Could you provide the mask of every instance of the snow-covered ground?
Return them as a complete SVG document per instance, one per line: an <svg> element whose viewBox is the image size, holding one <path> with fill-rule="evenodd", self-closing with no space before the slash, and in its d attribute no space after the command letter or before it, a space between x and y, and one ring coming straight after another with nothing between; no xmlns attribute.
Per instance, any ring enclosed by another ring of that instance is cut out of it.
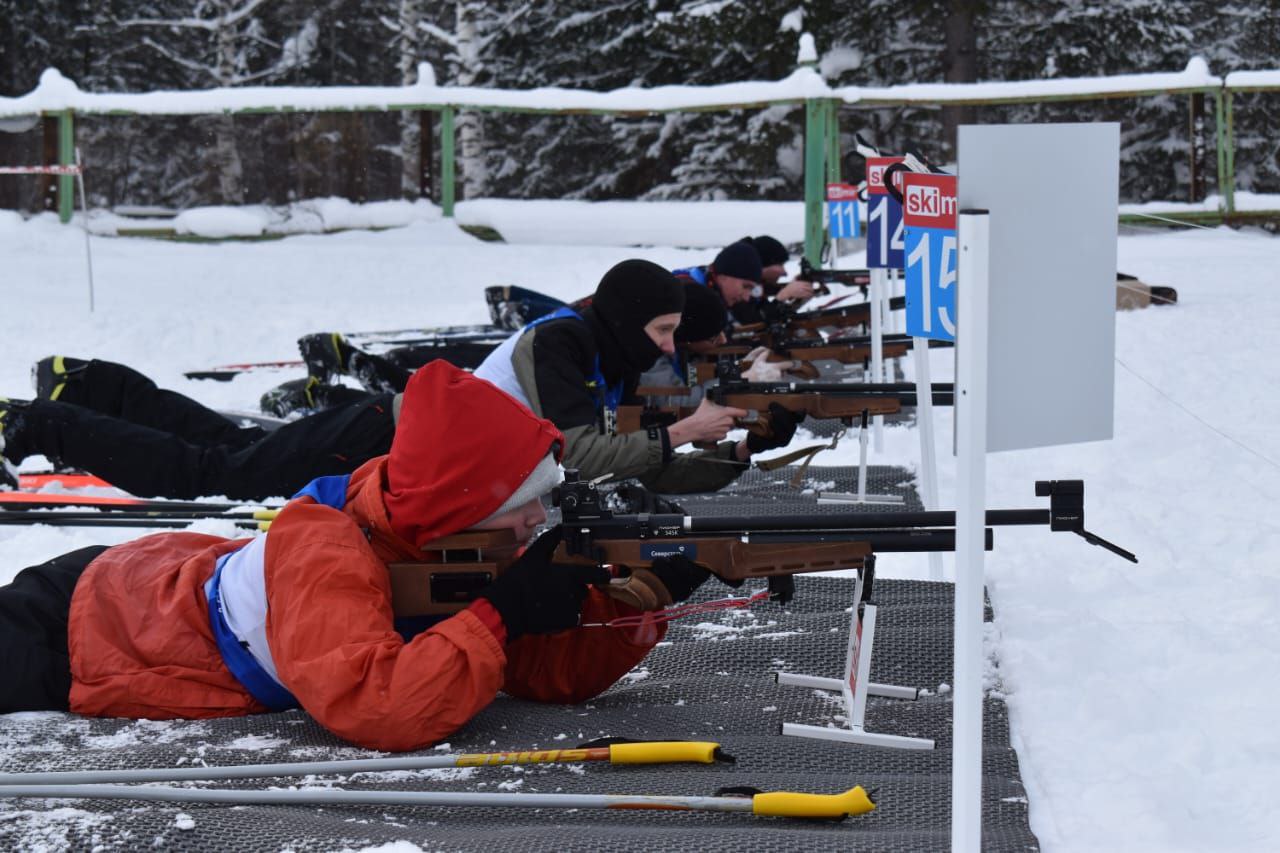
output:
<svg viewBox="0 0 1280 853"><path fill-rule="evenodd" d="M1084 478L1088 528L1140 555L1136 567L1072 536L1035 529L1000 528L986 567L997 620L989 637L1031 800L1032 827L1047 851L1280 850L1280 807L1270 788L1280 776L1280 731L1275 725L1280 593L1280 429L1280 326L1280 241L1261 232L1199 229L1123 236L1119 246L1120 270L1178 289L1179 305L1117 315L1116 439L1107 442L993 455L988 463L989 507L1038 507L1031 485L1036 478ZM562 210L574 217L573 246L556 230L555 219L505 203L486 212L520 223L520 244L475 241L426 205L415 207L405 226L385 231L296 236L262 243L193 244L93 238L97 311L87 312L83 232L43 217L29 222L0 211L4 318L0 395L28 397L30 363L52 353L109 358L133 365L161 382L214 406L252 409L261 391L287 377L266 372L224 383L185 381L181 372L218 363L296 358L293 341L306 332L485 322L484 285L514 282L562 297L584 295L613 262L638 255L672 267L710 261L715 248L678 248L768 231L791 241L799 234L775 224L769 206L663 205L659 215L640 205ZM0 527L0 583L29 565L84 545L130 538L117 531ZM920 451L915 429L890 429L876 462L914 465ZM879 564L887 576L928 577L925 558L896 554ZM955 463L944 451L940 457L943 505L953 503ZM853 464L857 444L848 442L817 464ZM951 378L950 352L934 350L934 380ZM938 447L951 447L950 410L940 410Z"/></svg>

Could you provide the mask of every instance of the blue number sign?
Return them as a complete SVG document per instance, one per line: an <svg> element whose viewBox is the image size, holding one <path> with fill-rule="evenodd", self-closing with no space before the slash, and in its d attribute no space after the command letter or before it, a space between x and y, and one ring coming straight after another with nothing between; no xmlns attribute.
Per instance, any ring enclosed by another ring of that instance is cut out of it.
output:
<svg viewBox="0 0 1280 853"><path fill-rule="evenodd" d="M955 341L955 303L957 234L956 229L957 193L955 176L905 172L903 176L906 269L906 330L910 336L941 340Z"/></svg>

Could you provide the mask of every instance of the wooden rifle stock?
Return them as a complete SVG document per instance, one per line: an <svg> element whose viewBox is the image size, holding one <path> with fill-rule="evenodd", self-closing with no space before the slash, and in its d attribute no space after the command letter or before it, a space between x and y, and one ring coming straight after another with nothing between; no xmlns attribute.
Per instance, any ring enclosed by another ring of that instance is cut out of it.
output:
<svg viewBox="0 0 1280 853"><path fill-rule="evenodd" d="M865 558L872 554L871 546L867 541L815 542L798 549L795 543L745 542L739 533L673 539L661 544L645 539L596 540L594 555L571 554L563 543L556 553L555 562L594 565L610 565L627 569L648 568L658 557L691 554L690 560L724 580L732 582L800 573L862 568Z"/></svg>
<svg viewBox="0 0 1280 853"><path fill-rule="evenodd" d="M463 609L512 562L518 546L512 530L468 530L432 542L422 561L393 562L387 565L391 583L393 612L397 618L451 614Z"/></svg>

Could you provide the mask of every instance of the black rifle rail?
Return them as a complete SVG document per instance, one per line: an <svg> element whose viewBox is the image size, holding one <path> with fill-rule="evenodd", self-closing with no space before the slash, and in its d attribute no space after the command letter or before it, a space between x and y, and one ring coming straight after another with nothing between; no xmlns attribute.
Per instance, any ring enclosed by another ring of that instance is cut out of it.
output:
<svg viewBox="0 0 1280 853"><path fill-rule="evenodd" d="M714 403L729 405L728 400L734 395L759 395L768 396L809 395L816 397L882 399L895 399L902 407L915 407L919 404L916 386L912 383L831 383L809 382L751 382L733 380L707 386L706 397ZM953 406L955 395L953 383L937 383L932 386L932 403L939 406Z"/></svg>
<svg viewBox="0 0 1280 853"><path fill-rule="evenodd" d="M745 541L813 543L865 540L875 552L954 551L956 516L954 511L853 512L843 518L827 515L772 517L698 517L677 513L616 515L607 508L595 482L580 480L577 470L566 470L564 482L553 491L553 502L560 508L566 546L571 554L594 556L593 542L619 539L670 540L706 534L743 536ZM998 526L1029 526L1048 525L1051 531L1073 532L1090 542L1136 564L1137 556L1084 529L1083 480L1054 480L1035 482L1036 496L1050 498L1050 508L986 510L984 524ZM992 548L992 530L985 529L986 548Z"/></svg>

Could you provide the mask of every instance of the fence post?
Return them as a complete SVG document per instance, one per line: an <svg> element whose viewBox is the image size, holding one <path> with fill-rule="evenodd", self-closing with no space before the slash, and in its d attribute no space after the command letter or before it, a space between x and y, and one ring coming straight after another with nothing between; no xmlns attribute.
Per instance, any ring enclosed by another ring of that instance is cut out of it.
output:
<svg viewBox="0 0 1280 853"><path fill-rule="evenodd" d="M1219 211L1225 211L1227 195L1226 184L1226 159L1225 155L1226 139L1224 108L1224 95L1226 91L1225 86L1215 91L1215 116L1217 168L1217 185L1219 197Z"/></svg>
<svg viewBox="0 0 1280 853"><path fill-rule="evenodd" d="M828 143L826 131L828 106L827 100L810 98L806 100L805 171L804 177L805 199L805 238L804 253L809 262L816 266L820 265L823 240L823 216L822 206L824 198L825 159Z"/></svg>
<svg viewBox="0 0 1280 853"><path fill-rule="evenodd" d="M75 153L73 115L70 109L59 112L58 120L58 148L59 164L63 166L74 166L76 161ZM61 223L65 224L71 221L74 208L74 175L64 174L58 177L57 192L59 216Z"/></svg>
<svg viewBox="0 0 1280 853"><path fill-rule="evenodd" d="M828 107L826 165L826 183L839 183L842 179L842 171L839 118L838 113L840 102L836 100L827 101Z"/></svg>
<svg viewBox="0 0 1280 853"><path fill-rule="evenodd" d="M1202 200L1204 196L1204 123L1204 92L1194 92L1189 99L1189 176L1188 201L1194 204Z"/></svg>
<svg viewBox="0 0 1280 853"><path fill-rule="evenodd" d="M442 213L445 218L453 218L455 202L455 117L453 105L444 105L441 114L441 201Z"/></svg>
<svg viewBox="0 0 1280 853"><path fill-rule="evenodd" d="M1225 147L1226 165L1226 212L1232 215L1235 211L1234 198L1234 139L1233 93L1224 86L1223 91L1225 103L1225 115L1226 143Z"/></svg>

